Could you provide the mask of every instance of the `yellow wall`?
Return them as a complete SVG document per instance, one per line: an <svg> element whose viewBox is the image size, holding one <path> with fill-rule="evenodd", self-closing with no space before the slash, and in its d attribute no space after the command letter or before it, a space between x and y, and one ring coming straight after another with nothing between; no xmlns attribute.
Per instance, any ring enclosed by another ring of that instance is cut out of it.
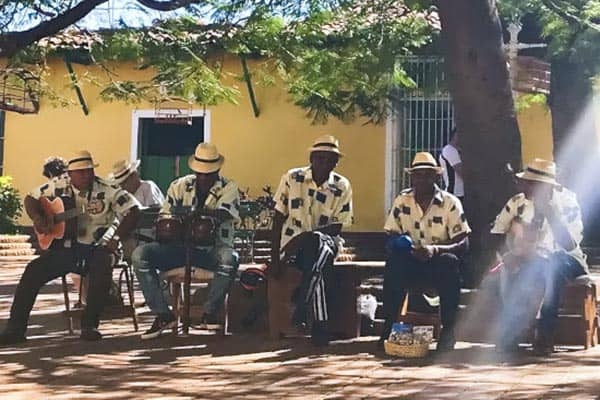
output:
<svg viewBox="0 0 600 400"><path fill-rule="evenodd" d="M229 83L237 85L241 93L238 105L223 105L208 108L211 120L210 138L227 158L222 174L237 181L242 189L249 188L251 197L261 195L261 188L268 183L275 188L282 173L289 168L308 164L307 149L315 137L330 132L338 137L346 157L341 160L338 171L352 180L356 212L354 230L381 230L384 218L384 194L385 126L364 125L362 120L347 125L333 119L326 125L312 125L302 110L292 104L285 91L276 87L267 88L255 85L256 96L261 112L259 118L254 117L244 84L231 77ZM132 142L132 111L137 108L153 110L153 104L130 105L121 103L105 103L98 97L99 87L81 79L82 90L90 112L86 117L77 102L75 92L69 87L66 67L57 60L51 64L50 85L73 100L74 105L66 108L54 107L45 100L38 115L22 115L7 112L5 130L5 174L13 176L16 187L24 194L33 187L42 183L41 166L44 159L51 155L69 156L70 152L84 148L89 149L100 164L97 172L102 176L106 176L115 160L130 157ZM552 158L552 145L550 112L538 105L534 105L519 114L518 118L522 136L522 155L525 164L535 157ZM120 65L117 78L124 80L151 76L151 71L139 71L130 66ZM99 68L74 65L79 77L87 72L101 78L106 76ZM239 62L226 61L228 71L240 74ZM24 217L21 223L30 223Z"/></svg>
<svg viewBox="0 0 600 400"><path fill-rule="evenodd" d="M241 94L238 105L223 105L209 108L211 120L210 137L227 159L222 174L237 181L242 188L250 187L250 196L262 195L261 189L266 183L276 187L282 173L288 169L309 163L307 149L317 136L327 133L335 134L340 140L342 150L346 155L339 164L338 171L350 179L354 188L355 210L355 230L379 230L383 224L384 210L384 162L385 130L383 126L363 125L362 121L347 125L332 119L328 125L311 125L311 121L305 117L303 111L291 103L285 92L275 87L267 88L255 87L257 100L261 111L259 118L254 117L245 86L237 81ZM71 151L88 148L100 165L97 171L102 177L108 173L112 164L119 158L130 157L132 113L136 106L119 103L105 103L98 97L99 87L82 82L82 90L90 111L86 117L78 104L65 108L54 108L45 100L38 115L22 115L7 113L5 135L5 174L13 176L16 187L23 193L42 183L41 168L44 159L51 155L69 156ZM65 64L55 62L51 64L50 84L75 100L75 92L68 88ZM150 71L136 71L131 68L119 68L119 79L140 79L140 73L150 77ZM101 69L75 66L76 73L81 76L87 71L103 77ZM228 63L229 70L239 73L239 63ZM153 104L140 104L138 109L153 109ZM26 218L21 223L30 223Z"/></svg>
<svg viewBox="0 0 600 400"><path fill-rule="evenodd" d="M553 142L552 137L551 114L550 109L542 105L534 104L520 112L517 116L519 126L521 134L521 143L523 164L525 165L535 158L543 158L549 160L553 160Z"/></svg>

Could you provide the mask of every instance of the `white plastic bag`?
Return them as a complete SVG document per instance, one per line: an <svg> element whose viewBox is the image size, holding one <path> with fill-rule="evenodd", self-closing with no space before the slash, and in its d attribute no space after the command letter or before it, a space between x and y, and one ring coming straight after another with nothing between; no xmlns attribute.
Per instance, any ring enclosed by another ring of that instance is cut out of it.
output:
<svg viewBox="0 0 600 400"><path fill-rule="evenodd" d="M364 316L374 322L377 306L377 300L375 296L371 294L360 294L357 299L357 311L360 315Z"/></svg>

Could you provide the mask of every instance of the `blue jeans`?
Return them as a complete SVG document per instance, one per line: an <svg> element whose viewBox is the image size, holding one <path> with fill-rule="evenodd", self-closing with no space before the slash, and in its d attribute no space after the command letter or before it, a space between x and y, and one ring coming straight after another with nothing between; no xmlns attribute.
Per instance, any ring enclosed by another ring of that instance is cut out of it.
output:
<svg viewBox="0 0 600 400"><path fill-rule="evenodd" d="M577 260L565 252L555 252L550 256L548 264L545 269L545 288L544 299L541 307L538 328L540 334L551 337L557 324L560 301L565 284L573 280L579 276L586 274L585 270Z"/></svg>
<svg viewBox="0 0 600 400"><path fill-rule="evenodd" d="M537 326L538 335L552 337L557 321L561 294L565 284L586 272L582 266L571 256L564 252L556 252L544 257L534 257L525 263L517 258L505 257L505 269L504 273L507 281L502 292L503 306L500 342L507 344L519 343L527 329L535 320L539 308L540 316Z"/></svg>
<svg viewBox="0 0 600 400"><path fill-rule="evenodd" d="M132 254L132 264L147 304L151 311L163 320L171 320L173 315L163 295L160 284L159 273L165 271L184 266L186 261L186 251L182 245L164 244L154 242L138 246ZM192 265L215 272L215 274L210 284L208 296L204 306L204 312L211 314L215 314L223 302L226 294L235 278L239 264L239 257L233 248L222 246L217 246L211 249L191 249L190 257Z"/></svg>

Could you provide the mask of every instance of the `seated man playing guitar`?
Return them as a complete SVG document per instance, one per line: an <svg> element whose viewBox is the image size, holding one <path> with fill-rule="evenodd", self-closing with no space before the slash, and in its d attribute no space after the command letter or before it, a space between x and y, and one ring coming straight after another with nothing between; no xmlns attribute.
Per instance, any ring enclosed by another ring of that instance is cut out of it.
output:
<svg viewBox="0 0 600 400"><path fill-rule="evenodd" d="M139 214L137 201L128 193L123 190L109 185L95 176L93 159L88 151L80 151L69 160L67 169L71 182L65 187L58 187L51 181L32 191L25 199L24 203L26 212L32 220L36 231L41 239L51 239L52 233L58 231L56 239L42 255L28 264L17 287L6 328L0 335L0 345L16 344L24 341L30 313L39 290L48 282L70 272L89 275L88 303L83 311L81 322L81 340L98 340L103 337L98 330L99 318L108 296L112 273L112 254L117 248L120 235L126 237L136 225ZM61 195L65 200L71 200L76 211L66 210L58 215L52 214L44 205L49 204L48 197L56 199L51 203L56 204ZM77 215L67 221L75 221L71 229L65 229L62 221L67 220L66 215ZM115 231L109 229L115 218L121 222Z"/></svg>
<svg viewBox="0 0 600 400"><path fill-rule="evenodd" d="M219 172L224 162L224 158L213 144L202 143L197 146L194 155L190 156L187 164L194 173L177 179L170 184L167 193L167 198L161 210L162 221L168 222L164 226L182 226L179 217L184 217L188 222L182 225L192 225L189 234L192 247L190 251L190 261L193 265L214 271L201 323L203 329L217 330L221 327L216 315L236 275L239 264L238 256L233 247L234 231L234 222L239 220L239 195L237 183L220 176ZM157 224L157 235L160 241L137 246L132 255L132 263L147 304L156 317L151 327L141 335L141 339L151 339L159 337L162 331L176 326L176 319L164 298L158 273L186 265L186 246L183 238L174 233L170 238L161 231L160 218ZM202 220L210 223L211 227L205 230L208 225L195 225L193 220ZM204 237L202 241L194 240L195 232ZM178 215L178 210L190 210L186 215Z"/></svg>

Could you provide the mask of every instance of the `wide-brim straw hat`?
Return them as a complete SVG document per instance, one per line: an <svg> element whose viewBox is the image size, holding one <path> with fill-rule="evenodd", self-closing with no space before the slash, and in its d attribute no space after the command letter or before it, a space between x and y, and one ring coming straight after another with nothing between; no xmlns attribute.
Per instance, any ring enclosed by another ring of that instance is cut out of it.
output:
<svg viewBox="0 0 600 400"><path fill-rule="evenodd" d="M194 155L190 156L188 160L188 164L191 170L198 173L202 173L206 174L218 171L222 166L225 160L224 156L219 153L217 148L214 144L208 143L200 143L196 148Z"/></svg>
<svg viewBox="0 0 600 400"><path fill-rule="evenodd" d="M70 171L86 169L95 168L100 165L94 162L90 152L86 150L81 150L76 152L75 152L73 156L69 159L68 164L67 171Z"/></svg>
<svg viewBox="0 0 600 400"><path fill-rule="evenodd" d="M516 176L520 179L539 182L546 183L554 185L558 185L556 178L556 166L554 162L538 158L536 158L530 163L526 166L525 170L516 174Z"/></svg>
<svg viewBox="0 0 600 400"><path fill-rule="evenodd" d="M125 181L132 173L136 171L140 164L140 160L129 161L125 160L119 160L113 165L113 169L108 175L108 179L111 183L115 184L119 184Z"/></svg>
<svg viewBox="0 0 600 400"><path fill-rule="evenodd" d="M428 152L419 152L415 154L415 155L410 168L405 168L405 172L410 173L420 170L430 170L435 172L439 174L442 172L442 167L438 166L437 162L433 156Z"/></svg>
<svg viewBox="0 0 600 400"><path fill-rule="evenodd" d="M325 152L331 152L336 154L340 157L343 157L345 155L339 149L339 140L331 135L325 135L316 139L313 144L308 150L311 153L316 151Z"/></svg>

